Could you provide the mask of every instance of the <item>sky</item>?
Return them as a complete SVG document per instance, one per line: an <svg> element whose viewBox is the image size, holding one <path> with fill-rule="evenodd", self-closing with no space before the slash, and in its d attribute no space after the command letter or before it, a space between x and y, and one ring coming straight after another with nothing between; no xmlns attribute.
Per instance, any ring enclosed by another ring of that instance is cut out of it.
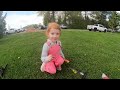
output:
<svg viewBox="0 0 120 90"><path fill-rule="evenodd" d="M42 16L38 16L36 12L37 11L4 11L3 14L7 13L7 15L5 19L6 23L6 27L7 29L11 28L15 28L16 29L21 28L27 25L34 24L41 24L39 23L43 24L43 17Z"/></svg>

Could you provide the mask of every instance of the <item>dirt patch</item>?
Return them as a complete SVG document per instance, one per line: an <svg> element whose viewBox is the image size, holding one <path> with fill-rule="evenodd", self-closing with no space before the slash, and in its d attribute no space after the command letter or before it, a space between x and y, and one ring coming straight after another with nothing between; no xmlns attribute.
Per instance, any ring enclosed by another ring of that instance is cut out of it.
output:
<svg viewBox="0 0 120 90"><path fill-rule="evenodd" d="M25 31L28 32L38 32L40 30L33 28L29 28Z"/></svg>
<svg viewBox="0 0 120 90"><path fill-rule="evenodd" d="M38 32L44 32L46 30L32 28L28 28L24 31L26 32L22 32L20 33L25 33Z"/></svg>

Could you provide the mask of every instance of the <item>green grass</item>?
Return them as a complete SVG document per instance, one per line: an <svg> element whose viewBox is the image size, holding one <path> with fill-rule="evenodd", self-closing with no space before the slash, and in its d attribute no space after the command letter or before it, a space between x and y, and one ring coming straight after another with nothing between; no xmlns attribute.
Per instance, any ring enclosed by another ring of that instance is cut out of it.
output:
<svg viewBox="0 0 120 90"><path fill-rule="evenodd" d="M102 72L108 75L111 79L119 79L120 77L120 33L113 33L107 32L109 33L97 32L92 32L84 30L74 30L70 29L72 30L64 30L62 31L61 40L63 48L63 52L66 58L70 60L71 62L67 64L65 62L62 66L62 71L56 71L58 72L54 75L50 75L46 73L42 73L39 69L42 62L41 62L40 58L43 44L46 40L46 36L45 36L44 32L24 33L15 34L6 36L4 38L0 39L0 66L4 66L8 63L8 67L5 74L4 79L58 79L56 78L63 79L81 79L80 75L74 74L69 68L71 67L76 69L81 70L84 72L88 72L87 78L90 79L101 79Z"/></svg>

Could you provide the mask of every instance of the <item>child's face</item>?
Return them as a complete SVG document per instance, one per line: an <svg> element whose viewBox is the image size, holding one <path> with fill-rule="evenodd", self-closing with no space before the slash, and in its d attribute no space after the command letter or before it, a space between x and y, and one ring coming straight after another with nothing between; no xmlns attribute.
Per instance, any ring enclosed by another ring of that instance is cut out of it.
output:
<svg viewBox="0 0 120 90"><path fill-rule="evenodd" d="M53 42L54 42L59 39L60 35L60 30L56 29L51 29L49 33L48 34L48 38Z"/></svg>

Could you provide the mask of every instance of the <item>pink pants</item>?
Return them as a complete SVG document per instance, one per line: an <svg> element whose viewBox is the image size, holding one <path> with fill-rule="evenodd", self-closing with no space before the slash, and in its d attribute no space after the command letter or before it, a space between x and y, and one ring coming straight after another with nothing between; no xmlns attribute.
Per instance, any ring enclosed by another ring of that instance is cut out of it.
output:
<svg viewBox="0 0 120 90"><path fill-rule="evenodd" d="M55 74L56 72L56 68L60 66L64 63L64 59L60 56L58 56L57 59L54 59L49 62L45 64L44 69L45 71L51 74Z"/></svg>

